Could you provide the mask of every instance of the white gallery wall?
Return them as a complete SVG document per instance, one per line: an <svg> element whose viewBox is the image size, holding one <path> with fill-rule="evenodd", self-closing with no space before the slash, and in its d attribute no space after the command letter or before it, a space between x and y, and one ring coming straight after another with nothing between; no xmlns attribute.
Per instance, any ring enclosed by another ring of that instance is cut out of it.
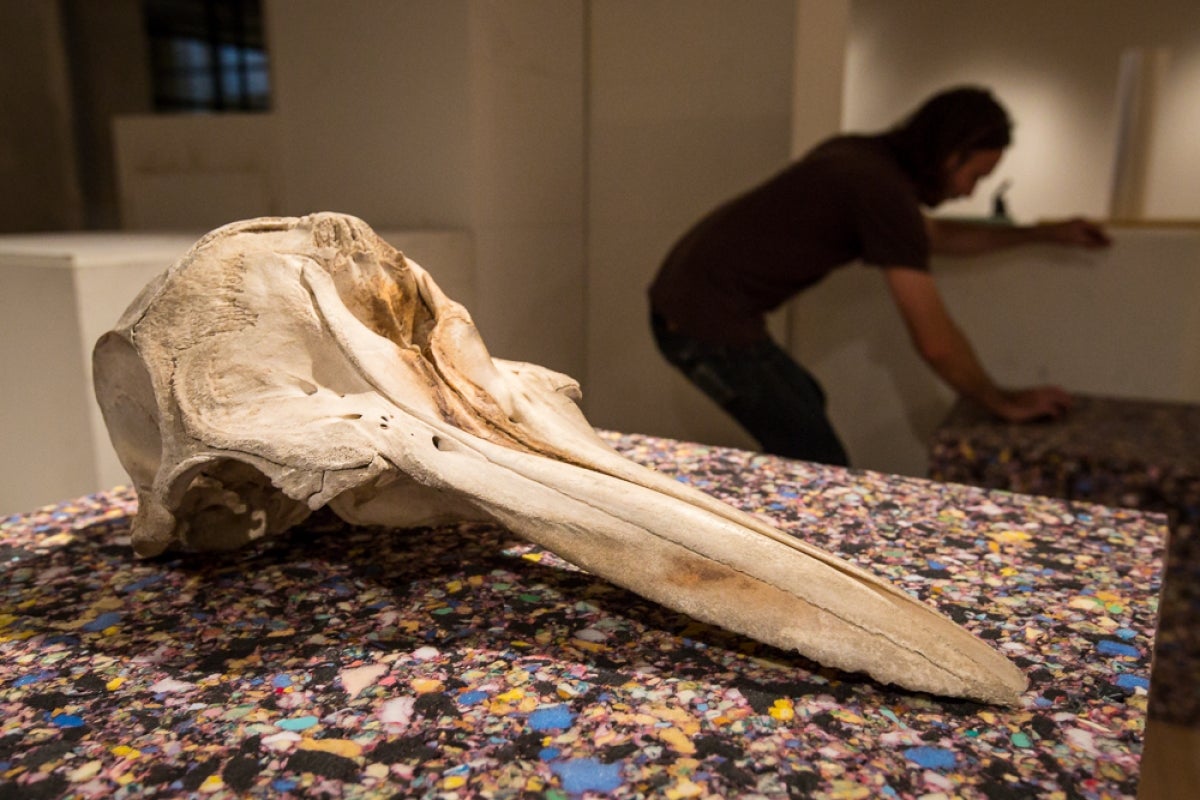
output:
<svg viewBox="0 0 1200 800"><path fill-rule="evenodd" d="M385 226L399 220L414 227L465 227L469 222L470 142L468 4L465 0L432 3L361 0L332 4L318 0L267 0L265 11L272 83L272 111L277 123L284 214L299 214L317 210L335 210L357 215L374 225Z"/></svg>
<svg viewBox="0 0 1200 800"><path fill-rule="evenodd" d="M334 210L355 214L377 228L447 228L467 231L475 242L476 303L471 312L495 355L537 362L578 376L585 369L583 295L583 5L552 0L519 0L497 4L451 0L444 2L267 0L266 13L275 101L273 114L280 139L282 213ZM437 279L437 264L424 264Z"/></svg>
<svg viewBox="0 0 1200 800"><path fill-rule="evenodd" d="M1132 48L1166 49L1170 56L1157 91L1157 112L1146 152L1145 216L1200 219L1200 4L1187 0L1157 0L1148 3L1016 0L1002 4L963 3L952 0L852 0L846 69L845 128L876 131L893 123L921 99L950 84L971 83L992 87L1016 121L1014 145L972 199L946 204L938 214L974 216L988 213L991 191L1007 178L1009 211L1022 223L1080 213L1108 217L1118 135L1118 78L1122 55ZM1199 232L1122 228L1111 251L1086 253L1034 248L985 259L942 259L933 266L949 307L996 380L1006 386L1054 381L1073 391L1200 402L1194 335L1200 329ZM949 410L954 397L915 356L881 278L871 270L853 266L838 273L793 304L790 346L824 383L830 397L830 413L857 466L912 475L925 475L928 438Z"/></svg>
<svg viewBox="0 0 1200 800"><path fill-rule="evenodd" d="M778 0L744 3L728 0L606 0L589 4L589 64L587 314L588 355L584 397L589 418L597 425L706 442L753 446L753 442L658 355L650 335L646 289L671 244L705 211L786 165L790 149L794 1Z"/></svg>
<svg viewBox="0 0 1200 800"><path fill-rule="evenodd" d="M1117 92L1121 55L1132 49L1166 49L1169 55L1159 91L1157 116L1149 146L1147 217L1200 217L1200 64L1200 4L1191 0L1054 0L1012 0L1002 3L965 3L954 0L852 0L847 62L844 123L848 129L870 130L888 126L924 97L950 84L973 83L992 87L1015 119L1014 143L993 175L972 200L946 205L945 213L986 213L988 195L1004 178L1013 182L1007 195L1011 212L1021 221L1075 212L1106 217L1117 141Z"/></svg>
<svg viewBox="0 0 1200 800"><path fill-rule="evenodd" d="M274 92L274 116L280 139L282 212L290 215L330 209L358 215L374 227L450 228L470 232L476 244L476 305L470 309L497 355L545 362L563 370L582 370L580 188L548 196L557 174L579 175L582 130L579 112L558 114L561 108L581 107L581 36L579 8L525 0L496 9L492 5L455 0L437 3L358 0L340 3L267 1L266 12ZM566 211L576 234L564 242L549 223ZM568 135L548 141L539 133L565 127ZM438 266L409 253L437 278ZM564 301L559 285L569 282L575 295ZM546 336L540 325L555 326L555 335ZM566 65L555 63L555 56L566 51ZM566 262L554 262L563 249L569 254ZM537 222L533 237L522 225Z"/></svg>
<svg viewBox="0 0 1200 800"><path fill-rule="evenodd" d="M472 134L469 170L471 230L475 243L477 302L471 311L490 349L496 356L538 363L582 379L587 371L585 298L587 290L585 256L587 49L585 4L558 0L522 0L498 3L469 2L470 101Z"/></svg>

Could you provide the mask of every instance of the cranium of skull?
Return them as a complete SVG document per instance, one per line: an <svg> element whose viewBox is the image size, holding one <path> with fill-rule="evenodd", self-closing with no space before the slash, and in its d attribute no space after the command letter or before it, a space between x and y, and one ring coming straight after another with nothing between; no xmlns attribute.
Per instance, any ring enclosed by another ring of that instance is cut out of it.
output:
<svg viewBox="0 0 1200 800"><path fill-rule="evenodd" d="M537 366L491 358L465 308L446 297L425 270L388 245L358 218L326 213L296 219L264 218L234 223L211 232L146 288L94 350L95 388L112 441L139 494L131 541L138 555L155 555L168 548L225 549L286 530L323 505L350 523L406 527L470 520L492 520L580 567L673 609L832 666L927 692L1012 704L1027 685L1023 674L995 650L946 618L874 576L728 505L628 460L601 441L578 408L579 390L573 379Z"/></svg>

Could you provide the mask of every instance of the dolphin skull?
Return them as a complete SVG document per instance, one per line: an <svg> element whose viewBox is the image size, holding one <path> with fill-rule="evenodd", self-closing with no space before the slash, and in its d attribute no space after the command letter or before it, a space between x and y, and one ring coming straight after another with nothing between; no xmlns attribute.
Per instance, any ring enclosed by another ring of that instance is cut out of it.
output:
<svg viewBox="0 0 1200 800"><path fill-rule="evenodd" d="M134 551L148 557L171 547L224 550L287 529L324 505L349 523L407 527L471 520L492 520L590 572L688 615L832 666L916 690L1012 705L1026 686L1025 676L998 652L940 614L866 571L621 456L599 439L578 408L579 390L574 380L543 367L491 358L465 309L444 295L426 271L384 242L360 219L324 212L301 218L263 218L234 223L209 233L144 290L94 349L94 387L113 443L136 488L139 504L131 532Z"/></svg>

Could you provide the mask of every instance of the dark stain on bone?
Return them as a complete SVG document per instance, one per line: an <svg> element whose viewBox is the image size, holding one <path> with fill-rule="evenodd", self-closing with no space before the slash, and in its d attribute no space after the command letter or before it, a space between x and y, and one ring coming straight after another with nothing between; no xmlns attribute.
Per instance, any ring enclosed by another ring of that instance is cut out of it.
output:
<svg viewBox="0 0 1200 800"><path fill-rule="evenodd" d="M704 559L697 557L677 557L672 560L672 565L667 575L668 582L683 587L693 587L705 584L729 579L730 572Z"/></svg>

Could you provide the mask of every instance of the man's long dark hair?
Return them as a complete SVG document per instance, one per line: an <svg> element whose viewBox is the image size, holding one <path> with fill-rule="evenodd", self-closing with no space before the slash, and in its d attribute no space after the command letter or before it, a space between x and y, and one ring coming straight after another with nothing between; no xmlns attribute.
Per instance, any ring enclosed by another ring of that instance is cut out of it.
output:
<svg viewBox="0 0 1200 800"><path fill-rule="evenodd" d="M1004 149L1011 143L1011 121L1006 111L988 90L970 85L943 91L927 100L906 119L883 136L895 154L902 167L916 182L921 201L934 206L943 199L944 166L952 155L964 157L977 150Z"/></svg>

